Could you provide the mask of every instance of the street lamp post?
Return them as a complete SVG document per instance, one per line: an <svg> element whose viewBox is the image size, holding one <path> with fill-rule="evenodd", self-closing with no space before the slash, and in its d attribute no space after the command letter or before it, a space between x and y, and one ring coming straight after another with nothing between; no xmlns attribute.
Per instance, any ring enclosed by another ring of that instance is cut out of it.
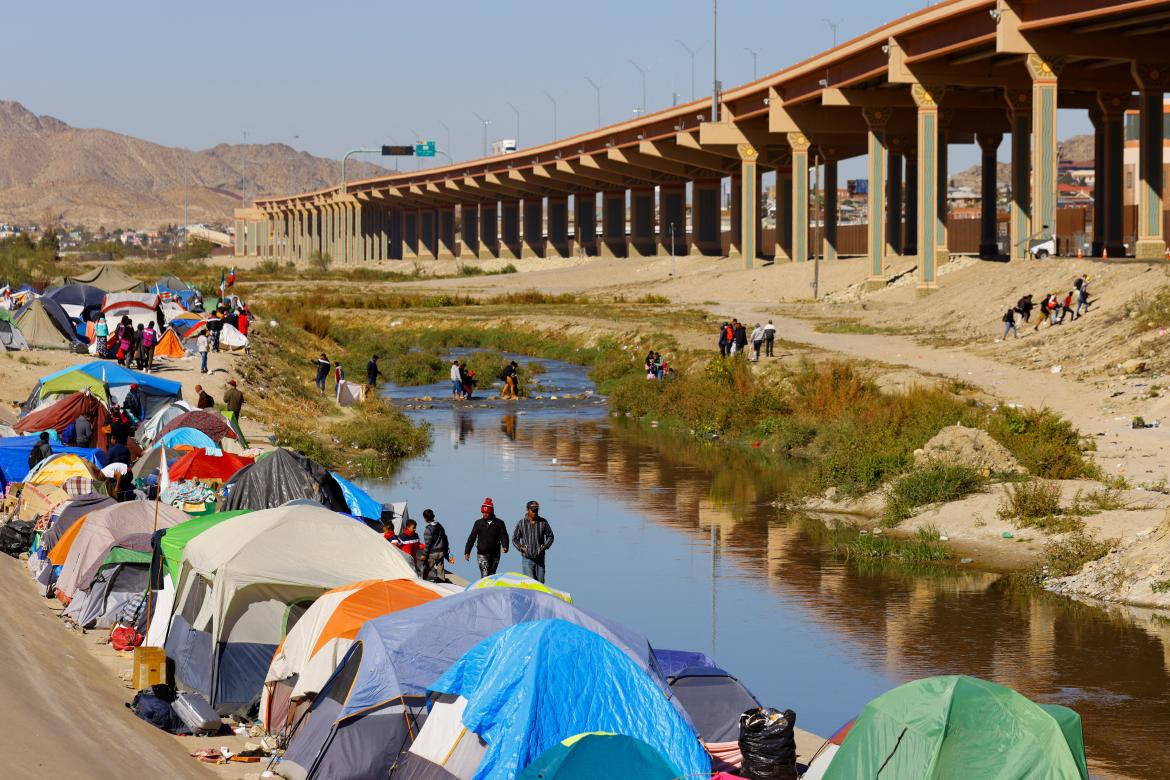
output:
<svg viewBox="0 0 1170 780"><path fill-rule="evenodd" d="M827 18L822 19L831 30L833 45L834 49L837 45L838 37L837 33L839 22L836 22Z"/></svg>
<svg viewBox="0 0 1170 780"><path fill-rule="evenodd" d="M443 122L439 122L440 126L443 127L446 133L448 159L450 162L450 154L452 150L451 143L451 129L447 124Z"/></svg>
<svg viewBox="0 0 1170 780"><path fill-rule="evenodd" d="M553 110L553 140L555 141L559 137L557 117L557 103L555 98L548 91L544 91L544 95L549 99L552 104Z"/></svg>
<svg viewBox="0 0 1170 780"><path fill-rule="evenodd" d="M695 91L695 56L698 50L690 47L680 39L676 39L676 42L690 55L691 75L691 101L694 101L696 96Z"/></svg>
<svg viewBox="0 0 1170 780"><path fill-rule="evenodd" d="M520 147L520 111L514 104L506 101L508 106L510 107L515 114L516 124L515 140L517 149Z"/></svg>
<svg viewBox="0 0 1170 780"><path fill-rule="evenodd" d="M601 128L601 92L600 87L592 78L585 76L585 80L593 87L596 93L597 119L597 127Z"/></svg>
<svg viewBox="0 0 1170 780"><path fill-rule="evenodd" d="M719 122L719 83L717 69L717 0L713 0L713 22L712 29L713 57L712 61L713 69L713 86L711 116L711 122Z"/></svg>
<svg viewBox="0 0 1170 780"><path fill-rule="evenodd" d="M482 155L485 159L487 156L487 129L490 122L475 112L472 113L481 122L483 133L483 146Z"/></svg>
<svg viewBox="0 0 1170 780"><path fill-rule="evenodd" d="M757 79L758 51L744 46L744 50L751 55L753 64L752 69L753 76L752 77L754 82Z"/></svg>
<svg viewBox="0 0 1170 780"><path fill-rule="evenodd" d="M630 64L638 70L641 75L642 85L642 92L641 111L644 115L646 111L646 70L631 58L629 60Z"/></svg>

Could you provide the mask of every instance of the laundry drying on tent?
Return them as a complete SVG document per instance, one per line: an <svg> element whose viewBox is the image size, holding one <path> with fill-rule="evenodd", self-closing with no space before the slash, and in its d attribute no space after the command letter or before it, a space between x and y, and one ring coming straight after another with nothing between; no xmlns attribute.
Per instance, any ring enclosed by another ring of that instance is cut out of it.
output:
<svg viewBox="0 0 1170 780"><path fill-rule="evenodd" d="M225 486L226 497L220 508L224 510L243 509L266 509L280 506L290 501L308 499L336 512L348 512L349 508L342 490L329 470L304 455L282 448L278 448L237 473Z"/></svg>

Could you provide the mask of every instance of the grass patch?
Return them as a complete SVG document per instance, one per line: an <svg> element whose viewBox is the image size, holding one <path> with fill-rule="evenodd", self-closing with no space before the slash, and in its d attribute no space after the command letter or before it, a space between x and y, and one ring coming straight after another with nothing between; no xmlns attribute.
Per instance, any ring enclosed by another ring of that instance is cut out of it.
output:
<svg viewBox="0 0 1170 780"><path fill-rule="evenodd" d="M915 332L913 328L902 326L879 326L866 324L856 319L842 319L819 322L814 328L817 332L840 334L880 335L909 335Z"/></svg>
<svg viewBox="0 0 1170 780"><path fill-rule="evenodd" d="M937 529L928 526L917 530L913 537L906 539L895 538L882 534L864 533L853 524L843 523L812 530L815 539L829 548L835 555L849 561L862 562L884 561L910 565L936 564L948 560L951 556L944 544L940 541Z"/></svg>
<svg viewBox="0 0 1170 780"><path fill-rule="evenodd" d="M1097 560L1107 554L1116 543L1115 539L1098 540L1083 531L1075 531L1062 539L1053 541L1045 546L1041 562L1042 572L1046 572L1049 577L1069 576L1080 572L1086 563Z"/></svg>
<svg viewBox="0 0 1170 780"><path fill-rule="evenodd" d="M892 485L888 495L882 520L883 526L892 527L912 515L917 508L932 503L954 501L980 489L984 483L983 477L974 469L965 466L932 463L909 472L896 480Z"/></svg>
<svg viewBox="0 0 1170 780"><path fill-rule="evenodd" d="M1032 474L1047 479L1073 479L1095 476L1096 468L1083 457L1082 436L1070 422L1048 409L1026 410L1001 407L986 421L986 428L993 437L1007 448Z"/></svg>
<svg viewBox="0 0 1170 780"><path fill-rule="evenodd" d="M1047 480L1028 479L1015 483L1005 484L1003 497L997 512L1000 518L1012 522L1019 527L1037 528L1050 533L1067 533L1081 531L1084 525L1079 517L1065 510L1060 504L1061 493L1059 484Z"/></svg>
<svg viewBox="0 0 1170 780"><path fill-rule="evenodd" d="M1073 514L1084 516L1094 515L1106 511L1129 508L1128 503L1123 499L1120 490L1108 487L1087 491L1078 490L1074 496L1072 503L1068 511Z"/></svg>
<svg viewBox="0 0 1170 780"><path fill-rule="evenodd" d="M435 383L447 376L449 371L449 363L433 352L423 351L409 351L391 359L384 370L387 377L397 385L406 386L422 386Z"/></svg>
<svg viewBox="0 0 1170 780"><path fill-rule="evenodd" d="M370 399L361 405L354 416L332 428L333 435L341 440L341 444L354 449L371 451L386 459L388 464L421 454L429 447L431 439L430 427L425 423L415 424L405 414L390 403L381 399Z"/></svg>
<svg viewBox="0 0 1170 780"><path fill-rule="evenodd" d="M1155 593L1159 593L1170 592L1170 579L1164 579L1151 583L1151 590Z"/></svg>

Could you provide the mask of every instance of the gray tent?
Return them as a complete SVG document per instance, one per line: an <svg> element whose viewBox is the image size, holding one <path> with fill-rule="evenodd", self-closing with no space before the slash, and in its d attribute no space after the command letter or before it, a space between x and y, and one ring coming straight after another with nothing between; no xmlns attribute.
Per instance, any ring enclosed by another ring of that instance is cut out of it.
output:
<svg viewBox="0 0 1170 780"><path fill-rule="evenodd" d="M494 588L467 591L369 621L361 629L350 650L314 702L303 723L297 724L281 765L282 775L289 778L384 778L399 754L408 749L426 713L425 689L475 644L503 629L521 622L560 618L597 633L619 647L669 693L645 636L620 625L593 615L547 593L515 588Z"/></svg>
<svg viewBox="0 0 1170 780"><path fill-rule="evenodd" d="M13 322L20 330L26 342L32 347L52 349L70 349L84 346L85 342L77 333L69 317L60 305L51 299L39 298L27 304L14 315Z"/></svg>
<svg viewBox="0 0 1170 780"><path fill-rule="evenodd" d="M299 499L308 499L336 512L349 513L350 509L340 486L327 469L304 455L281 448L237 472L225 486L227 496L219 511L229 511L241 509L254 510L274 508Z"/></svg>
<svg viewBox="0 0 1170 780"><path fill-rule="evenodd" d="M760 706L758 701L738 680L722 669L709 667L688 667L669 679L671 689L692 720L702 740L706 743L737 741L739 734L739 718L744 711Z"/></svg>
<svg viewBox="0 0 1170 780"><path fill-rule="evenodd" d="M76 593L62 614L66 617L72 619L80 628L111 629L127 605L141 599L147 590L151 555L150 548L150 533L128 535L112 544L105 556L82 575L79 582L89 584Z"/></svg>
<svg viewBox="0 0 1170 780"><path fill-rule="evenodd" d="M19 351L29 349L29 346L19 328L10 322L6 321L0 320L0 351Z"/></svg>

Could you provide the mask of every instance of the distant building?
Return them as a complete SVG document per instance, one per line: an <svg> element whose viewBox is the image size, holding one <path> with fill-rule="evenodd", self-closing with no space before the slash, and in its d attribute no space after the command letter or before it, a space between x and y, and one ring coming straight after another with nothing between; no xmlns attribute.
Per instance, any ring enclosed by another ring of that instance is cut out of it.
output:
<svg viewBox="0 0 1170 780"><path fill-rule="evenodd" d="M1123 203L1128 206L1137 204L1137 189L1138 177L1137 168L1139 156L1139 136L1138 111L1132 110L1125 113L1123 164ZM1163 131L1163 181L1170 181L1170 97L1164 101Z"/></svg>

